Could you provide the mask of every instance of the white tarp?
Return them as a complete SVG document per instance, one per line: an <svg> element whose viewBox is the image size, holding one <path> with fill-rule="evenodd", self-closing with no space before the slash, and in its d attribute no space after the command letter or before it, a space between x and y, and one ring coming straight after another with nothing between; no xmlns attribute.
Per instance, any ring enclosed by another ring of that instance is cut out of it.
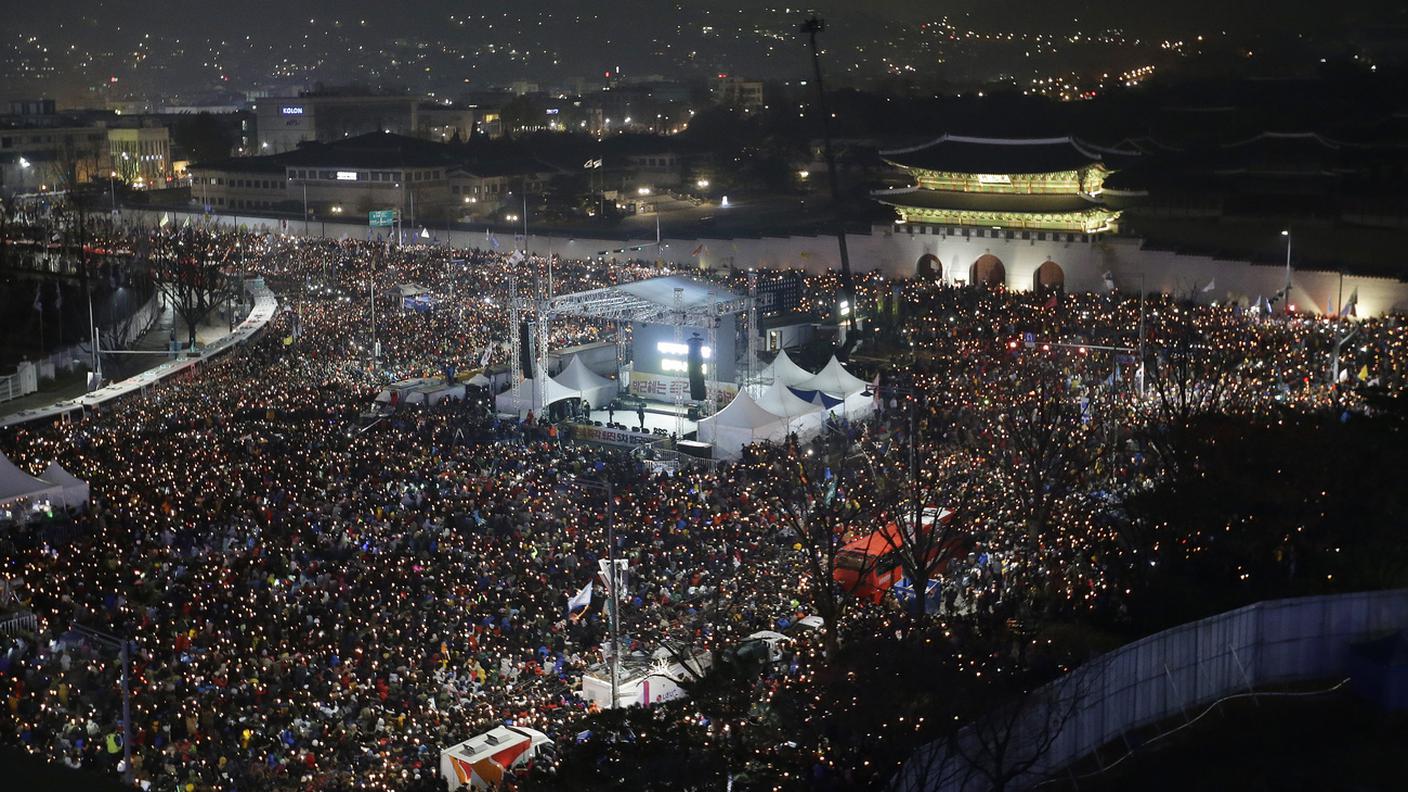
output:
<svg viewBox="0 0 1408 792"><path fill-rule="evenodd" d="M796 386L812 378L812 374L793 362L784 350L780 350L774 360L759 375L760 380L766 382L780 382L785 385Z"/></svg>
<svg viewBox="0 0 1408 792"><path fill-rule="evenodd" d="M823 409L820 405L808 401L798 396L782 382L776 380L755 402L765 410L786 420L789 431L804 434L820 427Z"/></svg>
<svg viewBox="0 0 1408 792"><path fill-rule="evenodd" d="M599 375L587 368L580 356L573 356L565 369L553 378L560 385L579 392L582 398L595 409L601 409L614 398L619 391L618 384L614 381Z"/></svg>
<svg viewBox="0 0 1408 792"><path fill-rule="evenodd" d="M732 401L721 411L698 422L698 439L702 442L713 444L716 458L739 458L743 446L764 441L782 441L787 435L787 420L764 409L745 391L739 391Z"/></svg>
<svg viewBox="0 0 1408 792"><path fill-rule="evenodd" d="M522 418L530 410L540 415L545 406L569 399L582 397L582 392L567 387L550 378L539 380L525 378L516 388L512 387L495 397L496 409L502 413L515 414Z"/></svg>
<svg viewBox="0 0 1408 792"><path fill-rule="evenodd" d="M58 486L62 489L63 504L69 508L78 509L88 502L90 494L89 484L65 470L57 461L53 461L41 475L40 479L50 484Z"/></svg>
<svg viewBox="0 0 1408 792"><path fill-rule="evenodd" d="M856 377L846 370L834 355L825 367L815 375L800 383L789 383L806 390L818 390L836 397L849 397L863 391L868 387L868 383Z"/></svg>
<svg viewBox="0 0 1408 792"><path fill-rule="evenodd" d="M11 462L7 456L0 452L0 505L8 504L25 499L33 501L48 500L55 503L62 503L63 489L61 485L44 481L25 472Z"/></svg>

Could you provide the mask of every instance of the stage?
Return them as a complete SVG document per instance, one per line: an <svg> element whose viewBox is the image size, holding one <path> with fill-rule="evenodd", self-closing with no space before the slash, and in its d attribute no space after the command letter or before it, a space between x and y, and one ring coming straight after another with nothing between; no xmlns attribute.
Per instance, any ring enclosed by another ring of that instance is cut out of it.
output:
<svg viewBox="0 0 1408 792"><path fill-rule="evenodd" d="M674 405L662 403L646 403L644 428L651 433L658 429L664 431L667 437L672 434L679 433L685 435L695 432L697 424L685 417L687 406L681 406L677 412ZM617 410L614 415L616 423L634 429L640 426L639 416L635 410ZM609 411L605 409L593 409L590 414L593 421L608 424Z"/></svg>

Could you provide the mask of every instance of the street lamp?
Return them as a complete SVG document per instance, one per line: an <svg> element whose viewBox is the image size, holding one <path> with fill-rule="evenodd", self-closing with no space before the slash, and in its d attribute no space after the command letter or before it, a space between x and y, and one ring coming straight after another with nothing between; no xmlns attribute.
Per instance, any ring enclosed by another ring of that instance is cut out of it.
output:
<svg viewBox="0 0 1408 792"><path fill-rule="evenodd" d="M1281 236L1285 238L1286 242L1285 277L1285 284L1283 290L1283 295L1286 302L1286 312L1290 313L1291 273L1291 232L1287 229L1281 230Z"/></svg>
<svg viewBox="0 0 1408 792"><path fill-rule="evenodd" d="M606 500L606 522L608 550L608 568L610 575L608 583L609 627L610 631L611 659L608 665L611 684L611 709L616 709L620 705L619 692L619 585L622 581L617 559L614 537L614 491L610 480L598 480L573 477L567 483L604 493Z"/></svg>

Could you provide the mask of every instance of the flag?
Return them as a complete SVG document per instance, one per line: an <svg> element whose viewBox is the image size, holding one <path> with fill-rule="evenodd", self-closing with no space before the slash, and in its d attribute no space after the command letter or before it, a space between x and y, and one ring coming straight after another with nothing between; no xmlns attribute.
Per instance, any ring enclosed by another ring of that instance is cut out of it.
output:
<svg viewBox="0 0 1408 792"><path fill-rule="evenodd" d="M429 239L430 235L427 229L423 227L420 233L420 237L423 239Z"/></svg>
<svg viewBox="0 0 1408 792"><path fill-rule="evenodd" d="M1367 364L1364 364L1361 368L1356 377L1362 382L1367 381L1369 377L1369 370Z"/></svg>
<svg viewBox="0 0 1408 792"><path fill-rule="evenodd" d="M705 246L702 242L689 254L693 257L697 257L701 255L705 250Z"/></svg>
<svg viewBox="0 0 1408 792"><path fill-rule="evenodd" d="M164 228L170 224L170 218L168 214L164 212L159 222L159 227Z"/></svg>
<svg viewBox="0 0 1408 792"><path fill-rule="evenodd" d="M488 240L492 248L497 249L501 246L496 236L491 233L488 236Z"/></svg>
<svg viewBox="0 0 1408 792"><path fill-rule="evenodd" d="M1348 315L1353 316L1357 305L1358 295L1358 290L1356 286L1348 300L1341 309L1339 315L1342 317Z"/></svg>
<svg viewBox="0 0 1408 792"><path fill-rule="evenodd" d="M585 586L575 594L569 597L567 608L569 613L589 605L592 597L593 582L589 580Z"/></svg>
<svg viewBox="0 0 1408 792"><path fill-rule="evenodd" d="M1048 309L1055 309L1058 305L1058 293L1053 293L1045 303L1044 307Z"/></svg>
<svg viewBox="0 0 1408 792"><path fill-rule="evenodd" d="M1112 272L1106 271L1102 276L1105 288L1112 291L1115 287L1115 282Z"/></svg>
<svg viewBox="0 0 1408 792"><path fill-rule="evenodd" d="M603 160L599 158L595 159L589 159L583 163L584 169L595 169L603 167Z"/></svg>
<svg viewBox="0 0 1408 792"><path fill-rule="evenodd" d="M507 263L510 265L516 265L524 261L525 257L522 251L516 250L507 258Z"/></svg>
<svg viewBox="0 0 1408 792"><path fill-rule="evenodd" d="M487 367L490 359L493 347L489 344L485 349L480 359L479 367L483 368Z"/></svg>
<svg viewBox="0 0 1408 792"><path fill-rule="evenodd" d="M1200 290L1204 293L1207 293L1213 291L1215 287L1215 276Z"/></svg>

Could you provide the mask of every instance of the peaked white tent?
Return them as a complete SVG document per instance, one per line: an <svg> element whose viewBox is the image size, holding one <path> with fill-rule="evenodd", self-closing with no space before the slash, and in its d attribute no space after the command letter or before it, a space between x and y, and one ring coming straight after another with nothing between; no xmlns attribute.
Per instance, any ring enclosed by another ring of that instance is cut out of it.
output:
<svg viewBox="0 0 1408 792"><path fill-rule="evenodd" d="M739 391L735 397L723 410L698 422L698 440L714 445L715 456L721 458L738 458L744 445L765 441L782 441L787 433L787 420L764 409L745 391Z"/></svg>
<svg viewBox="0 0 1408 792"><path fill-rule="evenodd" d="M551 378L535 379L526 377L516 388L512 387L495 397L495 405L498 412L515 414L523 418L530 409L539 415L546 406L568 399L582 397L581 392L561 384Z"/></svg>
<svg viewBox="0 0 1408 792"><path fill-rule="evenodd" d="M43 481L53 485L59 486L62 490L63 505L69 508L78 509L88 502L90 494L89 484L70 473L60 465L57 461L53 461L39 477Z"/></svg>
<svg viewBox="0 0 1408 792"><path fill-rule="evenodd" d="M619 391L617 383L588 369L580 356L573 356L565 369L553 378L558 384L582 393L581 397L595 409L603 407L616 396Z"/></svg>
<svg viewBox="0 0 1408 792"><path fill-rule="evenodd" d="M780 350L775 359L759 374L759 379L765 382L770 381L774 383L780 382L784 385L798 385L812 378L812 374L793 362L784 350Z"/></svg>
<svg viewBox="0 0 1408 792"><path fill-rule="evenodd" d="M834 355L825 367L815 375L800 383L791 383L800 388L808 390L818 390L836 397L849 397L865 390L869 385L846 370Z"/></svg>
<svg viewBox="0 0 1408 792"><path fill-rule="evenodd" d="M794 393L786 385L776 380L755 402L765 410L786 420L789 430L801 433L820 426L822 409L820 405L805 400Z"/></svg>
<svg viewBox="0 0 1408 792"><path fill-rule="evenodd" d="M62 503L63 490L61 485L44 481L25 472L11 462L4 454L0 451L0 506L7 506L23 500L37 501L46 500L56 503Z"/></svg>

